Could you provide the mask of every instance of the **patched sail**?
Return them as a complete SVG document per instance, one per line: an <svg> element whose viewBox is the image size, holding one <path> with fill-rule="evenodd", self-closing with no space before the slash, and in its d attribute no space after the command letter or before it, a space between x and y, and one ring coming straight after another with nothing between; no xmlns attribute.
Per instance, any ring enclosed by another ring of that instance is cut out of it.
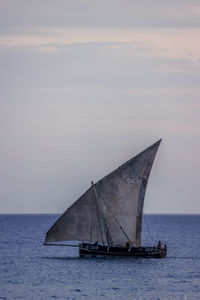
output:
<svg viewBox="0 0 200 300"><path fill-rule="evenodd" d="M71 206L66 210L50 229L47 233L45 243L61 241L90 241L108 244L113 242L113 245L125 245L128 241L134 246L139 247L141 244L141 236L142 218L144 198L149 175L161 140L160 140L128 161L111 173L93 185Z"/></svg>

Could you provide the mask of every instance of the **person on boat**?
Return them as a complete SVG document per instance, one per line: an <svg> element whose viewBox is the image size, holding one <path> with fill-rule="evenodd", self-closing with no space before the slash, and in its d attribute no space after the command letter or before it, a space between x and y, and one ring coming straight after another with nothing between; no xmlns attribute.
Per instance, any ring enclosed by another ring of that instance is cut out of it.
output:
<svg viewBox="0 0 200 300"><path fill-rule="evenodd" d="M127 240L126 245L126 247L129 248L130 246L129 242Z"/></svg>
<svg viewBox="0 0 200 300"><path fill-rule="evenodd" d="M157 248L160 249L161 249L162 245L161 241L159 240Z"/></svg>

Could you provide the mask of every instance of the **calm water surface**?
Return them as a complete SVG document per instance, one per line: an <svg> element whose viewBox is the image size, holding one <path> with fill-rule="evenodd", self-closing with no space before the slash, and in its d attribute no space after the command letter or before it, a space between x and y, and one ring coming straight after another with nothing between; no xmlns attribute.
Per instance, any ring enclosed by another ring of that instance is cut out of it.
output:
<svg viewBox="0 0 200 300"><path fill-rule="evenodd" d="M46 232L59 215L0 215L0 299L100 299L200 299L200 216L177 216L173 215L157 216L150 215L144 216L143 233L143 245L156 245L159 239L168 244L168 256L164 259L108 258L78 258L78 248L58 247L46 247L42 246Z"/></svg>

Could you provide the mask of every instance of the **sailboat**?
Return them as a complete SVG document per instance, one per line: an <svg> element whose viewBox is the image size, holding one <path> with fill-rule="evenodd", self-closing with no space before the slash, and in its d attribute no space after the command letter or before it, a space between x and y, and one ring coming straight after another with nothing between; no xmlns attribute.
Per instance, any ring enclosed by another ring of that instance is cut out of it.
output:
<svg viewBox="0 0 200 300"><path fill-rule="evenodd" d="M75 202L64 212L46 234L44 245L58 245L75 246L79 247L79 252L80 256L118 256L149 257L162 258L167 256L167 246L159 241L157 245L147 247L141 246L141 240L142 222L144 198L149 177L155 157L161 141L161 139L141 153L127 161L118 168L100 180L96 183L91 182L91 187ZM62 241L69 242L75 241L79 244L57 244Z"/></svg>

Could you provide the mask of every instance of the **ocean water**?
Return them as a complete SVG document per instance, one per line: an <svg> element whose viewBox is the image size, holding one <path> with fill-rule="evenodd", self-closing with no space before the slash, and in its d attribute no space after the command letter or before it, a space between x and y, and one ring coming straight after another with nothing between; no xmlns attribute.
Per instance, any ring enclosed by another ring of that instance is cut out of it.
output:
<svg viewBox="0 0 200 300"><path fill-rule="evenodd" d="M143 245L154 245L160 240L168 243L168 254L165 259L139 258L79 258L77 248L61 247L46 247L42 245L46 232L59 216L57 215L0 215L0 299L99 299L200 299L200 215L163 215L145 215L143 225Z"/></svg>

